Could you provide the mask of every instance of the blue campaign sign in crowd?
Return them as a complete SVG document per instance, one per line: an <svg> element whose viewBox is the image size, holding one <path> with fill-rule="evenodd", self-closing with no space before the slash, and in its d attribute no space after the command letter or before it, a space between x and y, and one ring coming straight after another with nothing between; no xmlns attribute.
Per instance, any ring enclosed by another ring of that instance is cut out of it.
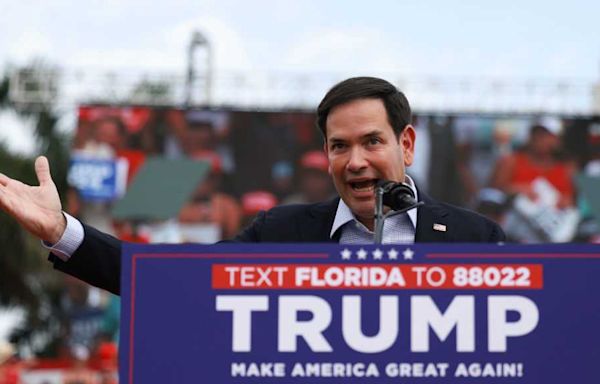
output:
<svg viewBox="0 0 600 384"><path fill-rule="evenodd" d="M75 188L78 192L80 197L85 201L111 201L122 196L125 190L127 173L127 163L118 158L99 158L74 156L71 160L68 177L69 184Z"/></svg>

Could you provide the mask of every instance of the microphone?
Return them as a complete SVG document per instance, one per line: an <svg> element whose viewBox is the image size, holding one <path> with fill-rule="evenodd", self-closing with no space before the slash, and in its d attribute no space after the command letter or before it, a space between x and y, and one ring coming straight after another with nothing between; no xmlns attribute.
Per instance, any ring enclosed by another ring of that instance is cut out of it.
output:
<svg viewBox="0 0 600 384"><path fill-rule="evenodd" d="M400 183L379 179L376 184L376 188L380 188L383 192L382 199L383 205L386 205L394 211L402 211L419 205L415 198L415 194L410 186L404 183Z"/></svg>
<svg viewBox="0 0 600 384"><path fill-rule="evenodd" d="M424 204L423 202L418 202L415 198L415 194L410 186L407 184L386 180L378 180L375 189L375 228L373 239L376 244L381 244L383 239L383 223L388 217L401 214ZM391 211L385 214L383 212L383 205L390 207Z"/></svg>
<svg viewBox="0 0 600 384"><path fill-rule="evenodd" d="M374 234L374 244L382 244L384 220L391 216L401 214L424 204L423 202L417 202L413 190L409 185L386 180L377 180L375 191ZM383 204L392 209L384 215L383 209Z"/></svg>

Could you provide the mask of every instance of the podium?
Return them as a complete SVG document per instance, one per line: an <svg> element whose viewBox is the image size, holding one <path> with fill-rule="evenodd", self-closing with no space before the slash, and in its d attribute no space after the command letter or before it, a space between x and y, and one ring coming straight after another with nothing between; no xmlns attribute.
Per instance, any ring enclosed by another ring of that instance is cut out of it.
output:
<svg viewBox="0 0 600 384"><path fill-rule="evenodd" d="M467 382L530 383L600 383L600 297L600 247L592 245L512 245L436 244L347 246L326 244L229 244L213 245L125 245L122 258L122 314L120 356L120 383L463 383Z"/></svg>

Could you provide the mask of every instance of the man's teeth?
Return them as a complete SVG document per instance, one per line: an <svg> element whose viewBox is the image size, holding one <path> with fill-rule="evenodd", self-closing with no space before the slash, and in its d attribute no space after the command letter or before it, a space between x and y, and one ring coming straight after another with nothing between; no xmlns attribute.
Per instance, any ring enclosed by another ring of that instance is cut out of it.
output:
<svg viewBox="0 0 600 384"><path fill-rule="evenodd" d="M369 181L355 182L351 183L353 190L360 192L364 192L371 191L374 189L375 183L373 180L367 180Z"/></svg>

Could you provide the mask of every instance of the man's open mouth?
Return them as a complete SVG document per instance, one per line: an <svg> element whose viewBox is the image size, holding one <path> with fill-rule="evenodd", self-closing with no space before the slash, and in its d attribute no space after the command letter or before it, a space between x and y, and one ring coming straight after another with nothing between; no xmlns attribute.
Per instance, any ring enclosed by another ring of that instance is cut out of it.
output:
<svg viewBox="0 0 600 384"><path fill-rule="evenodd" d="M371 180L367 180L355 182L351 182L349 183L351 187L354 191L361 192L369 192L374 190L377 180L378 179L369 179Z"/></svg>

